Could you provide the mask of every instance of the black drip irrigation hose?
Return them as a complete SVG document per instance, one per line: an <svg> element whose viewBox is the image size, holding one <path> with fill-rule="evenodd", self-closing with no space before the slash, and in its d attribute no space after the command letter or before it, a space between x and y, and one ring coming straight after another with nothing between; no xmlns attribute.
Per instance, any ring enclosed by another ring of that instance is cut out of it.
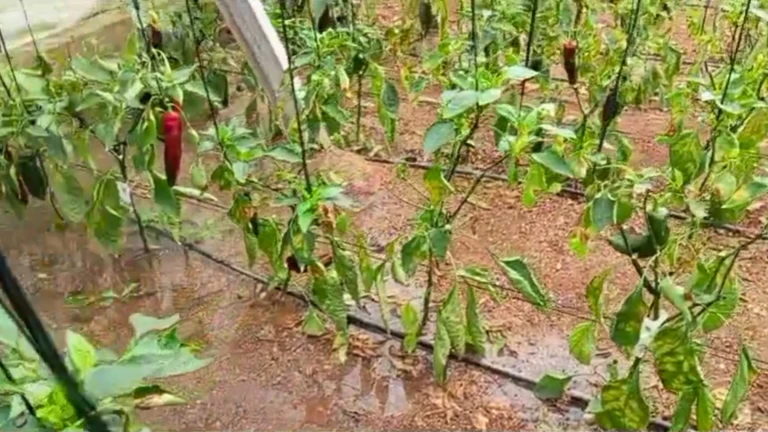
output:
<svg viewBox="0 0 768 432"><path fill-rule="evenodd" d="M531 391L535 388L538 380L498 365L494 364L485 358L469 355L459 356L451 353L451 359L472 366L509 380L516 385ZM236 273L263 284L269 284L269 279L234 264L192 243L183 241L179 243L182 247L199 255ZM349 323L359 328L387 337L393 337L401 341L406 337L405 333L397 329L390 329L368 318L348 312L347 317ZM592 399L589 395L579 391L569 390L565 392L567 404L582 410L586 409ZM649 423L650 430L665 432L671 428L671 424L665 420L654 418ZM320 306L314 303L303 294L295 290L289 289L285 293L307 305L323 310ZM421 337L418 342L420 348L429 353L434 352L434 345L427 337ZM148 227L158 235L172 241L176 242L172 235L166 231L155 226Z"/></svg>
<svg viewBox="0 0 768 432"><path fill-rule="evenodd" d="M709 228L719 229L736 234L740 237L750 237L756 235L746 228L731 224L722 224L712 221L703 220L703 223ZM366 157L365 160L375 163L393 165L404 164L410 167L425 170L431 168L431 164L420 162L414 162L406 160L396 160L374 157ZM573 187L567 185L563 185L557 195L569 198L577 197L585 199L586 195L583 190ZM477 177L482 176L482 170L471 168L457 168L455 172L464 176ZM683 212L671 210L669 214L672 218L685 221L690 219L689 215ZM483 177L498 181L508 182L508 176L491 173L486 173ZM768 234L764 234L760 236L760 240L768 240Z"/></svg>

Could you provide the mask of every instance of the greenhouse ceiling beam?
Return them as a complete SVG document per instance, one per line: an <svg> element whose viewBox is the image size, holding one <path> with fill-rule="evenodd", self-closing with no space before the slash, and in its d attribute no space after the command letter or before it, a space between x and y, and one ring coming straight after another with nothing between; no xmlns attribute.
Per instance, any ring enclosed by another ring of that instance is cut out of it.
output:
<svg viewBox="0 0 768 432"><path fill-rule="evenodd" d="M216 0L217 5L225 21L228 25L238 43L246 54L248 63L256 74L260 85L265 91L273 104L277 103L283 78L288 66L288 61L285 49L278 36L277 31L273 27L262 3L257 0Z"/></svg>

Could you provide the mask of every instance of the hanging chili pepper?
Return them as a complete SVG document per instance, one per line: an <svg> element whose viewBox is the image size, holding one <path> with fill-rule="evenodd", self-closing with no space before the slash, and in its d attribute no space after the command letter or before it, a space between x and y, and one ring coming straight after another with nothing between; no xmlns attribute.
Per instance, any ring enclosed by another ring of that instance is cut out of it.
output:
<svg viewBox="0 0 768 432"><path fill-rule="evenodd" d="M164 153L164 161L167 181L170 186L175 186L181 163L182 151L182 119L180 114L176 110L174 106L174 110L166 112L163 117L163 126L165 142Z"/></svg>
<svg viewBox="0 0 768 432"><path fill-rule="evenodd" d="M25 205L27 205L29 201L29 195L25 186L22 178L18 170L16 170L15 177L16 188L14 195L19 201ZM6 145L3 151L3 156L5 160L9 163L9 167L11 166L15 166L14 158L7 145Z"/></svg>
<svg viewBox="0 0 768 432"><path fill-rule="evenodd" d="M610 91L605 101L602 111L601 120L604 127L607 127L618 115L621 109L621 107L618 98L618 85L616 83Z"/></svg>
<svg viewBox="0 0 768 432"><path fill-rule="evenodd" d="M564 66L567 76L569 84L572 86L576 85L578 80L578 73L576 61L576 57L578 45L576 41L569 39L563 43L562 51Z"/></svg>

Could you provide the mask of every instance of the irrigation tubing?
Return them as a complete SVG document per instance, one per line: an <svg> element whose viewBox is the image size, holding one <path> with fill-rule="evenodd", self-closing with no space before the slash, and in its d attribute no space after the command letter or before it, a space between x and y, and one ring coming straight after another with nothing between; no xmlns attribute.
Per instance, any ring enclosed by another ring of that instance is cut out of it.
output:
<svg viewBox="0 0 768 432"><path fill-rule="evenodd" d="M532 391L538 382L538 380L493 363L484 358L470 355L459 356L452 353L451 358L458 362L473 366L509 380L516 385ZM196 253L234 272L263 284L269 284L268 278L255 273L231 263L194 244L186 242L179 242L186 249ZM401 341L405 339L405 333L397 329L386 329L383 325L365 317L349 313L347 317L349 323L362 329L385 336L393 337ZM582 410L586 408L592 399L588 394L568 389L566 400L568 404ZM294 290L287 290L286 294L300 301L306 305L310 305L322 310L320 306L308 299L301 293ZM653 430L662 431L669 431L671 423L661 419L655 418L649 423ZM418 342L419 347L430 354L434 351L434 344L425 337L421 337ZM149 226L158 235L175 242L171 234L162 229Z"/></svg>
<svg viewBox="0 0 768 432"><path fill-rule="evenodd" d="M375 157L366 157L365 160L375 163L393 165L404 164L410 167L425 170L431 168L431 164L420 162L413 162L405 160L398 160ZM722 224L705 220L704 222L709 228L720 229L736 234L740 237L755 236L748 229L732 224ZM582 190L570 186L564 185L558 195L570 198L574 197L585 198L586 194ZM474 168L457 168L456 173L472 177L477 177L482 175L482 171ZM680 220L688 220L691 218L686 214L679 211L670 211L670 217ZM488 173L483 177L498 181L508 182L508 177L501 175L492 173ZM768 240L768 234L764 234L760 236L761 240Z"/></svg>

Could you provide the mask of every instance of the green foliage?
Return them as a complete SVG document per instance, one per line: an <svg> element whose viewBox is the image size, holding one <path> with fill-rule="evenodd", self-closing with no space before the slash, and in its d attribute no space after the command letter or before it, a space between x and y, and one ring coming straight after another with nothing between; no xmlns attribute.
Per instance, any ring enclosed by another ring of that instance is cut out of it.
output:
<svg viewBox="0 0 768 432"><path fill-rule="evenodd" d="M739 406L743 401L751 385L757 378L759 372L753 364L751 354L746 347L742 347L736 372L734 376L722 407L721 418L723 425L729 425L735 416Z"/></svg>
<svg viewBox="0 0 768 432"><path fill-rule="evenodd" d="M501 267L505 275L513 285L529 302L541 309L546 309L550 307L551 303L551 299L549 294L538 282L525 260L519 257L509 257L511 258L496 259L497 264Z"/></svg>
<svg viewBox="0 0 768 432"><path fill-rule="evenodd" d="M560 375L547 373L539 379L534 389L534 394L540 399L544 400L561 398L565 394L566 389L573 377L570 375Z"/></svg>
<svg viewBox="0 0 768 432"><path fill-rule="evenodd" d="M603 386L600 396L601 404L601 409L596 415L597 422L603 428L609 430L643 430L647 426L650 416L649 408L642 395L640 383L640 372L637 362L631 369L627 377L610 381Z"/></svg>
<svg viewBox="0 0 768 432"><path fill-rule="evenodd" d="M66 333L67 364L73 369L74 375L85 391L99 406L110 406L124 411L130 419L136 406L148 403L146 398L151 397L153 406L179 403L184 401L158 386L147 387L145 383L150 380L193 372L208 365L212 359L201 359L196 356L192 347L178 339L175 327L179 320L179 315L161 319L134 313L129 319L134 328L134 336L120 357L112 353L106 355L83 336L71 330ZM68 401L63 388L50 373L39 368L39 360L34 352L28 352L16 342L9 344L14 331L11 324L0 327L4 351L3 362L18 371L24 371L23 376L17 374L20 385L7 388L7 392L0 398L0 406L9 410L9 420L16 422L25 409L16 409L19 400L18 395L24 394L32 403L42 426L56 430L70 430L79 426L82 421Z"/></svg>

